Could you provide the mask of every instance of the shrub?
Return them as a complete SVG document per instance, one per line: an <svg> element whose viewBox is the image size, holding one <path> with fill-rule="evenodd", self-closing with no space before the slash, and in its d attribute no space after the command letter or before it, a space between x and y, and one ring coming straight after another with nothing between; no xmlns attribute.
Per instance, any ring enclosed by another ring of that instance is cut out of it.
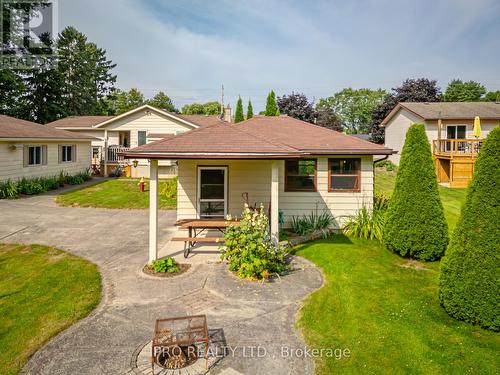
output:
<svg viewBox="0 0 500 375"><path fill-rule="evenodd" d="M156 260L149 264L148 267L156 272L161 273L175 273L180 271L180 270L177 263L174 259L170 257L166 257L166 258Z"/></svg>
<svg viewBox="0 0 500 375"><path fill-rule="evenodd" d="M308 215L298 216L292 216L292 220L291 223L293 232L301 236L311 232L319 230L323 230L326 237L329 233L326 230L334 224L334 219L332 215L328 212L324 212L320 214L314 213L316 212L312 212Z"/></svg>
<svg viewBox="0 0 500 375"><path fill-rule="evenodd" d="M177 177L176 177L166 181L160 185L160 195L166 198L175 199L177 196Z"/></svg>
<svg viewBox="0 0 500 375"><path fill-rule="evenodd" d="M496 331L500 331L500 315L498 314L500 282L499 266L500 262L500 160L500 126L491 131L480 152L475 165L475 172L467 193L466 200L449 246L441 263L440 287L439 298L442 305L449 314L457 319L479 325L484 328Z"/></svg>
<svg viewBox="0 0 500 375"><path fill-rule="evenodd" d="M23 177L18 183L18 190L21 194L30 195L38 194L45 191L43 186L39 178L34 178L28 179Z"/></svg>
<svg viewBox="0 0 500 375"><path fill-rule="evenodd" d="M437 180L429 143L425 133L424 124L414 124L408 130L396 178L395 188L387 209L386 221L383 233L383 242L388 249L401 255L427 261L440 259L444 254L448 241L448 228L438 191Z"/></svg>
<svg viewBox="0 0 500 375"><path fill-rule="evenodd" d="M384 160L376 163L376 167L380 168L384 168L387 171L397 171L398 167L394 163L389 160Z"/></svg>
<svg viewBox="0 0 500 375"><path fill-rule="evenodd" d="M11 199L18 198L19 196L19 192L17 186L17 184L9 179L9 180L1 182L0 183L0 199Z"/></svg>
<svg viewBox="0 0 500 375"><path fill-rule="evenodd" d="M343 229L346 235L367 239L373 239L381 241L385 222L385 217L388 204L388 198L382 194L380 195L375 195L373 209L371 210L364 206L359 210L355 216L349 218Z"/></svg>
<svg viewBox="0 0 500 375"><path fill-rule="evenodd" d="M268 230L268 219L264 212L263 205L260 209L254 210L252 213L246 204L239 225L232 225L226 229L224 237L225 241L225 246L221 248L221 259L229 261L229 269L234 272L241 278L254 279L267 279L273 274L280 274L286 271L289 267L286 261L286 251L278 244L275 246L272 242Z"/></svg>

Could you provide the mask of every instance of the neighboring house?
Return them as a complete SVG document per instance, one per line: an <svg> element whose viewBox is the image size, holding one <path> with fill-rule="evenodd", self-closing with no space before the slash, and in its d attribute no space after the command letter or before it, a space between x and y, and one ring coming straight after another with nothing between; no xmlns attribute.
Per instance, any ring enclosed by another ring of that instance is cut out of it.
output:
<svg viewBox="0 0 500 375"><path fill-rule="evenodd" d="M75 174L90 168L91 162L91 137L51 128L31 122L3 115L0 115L0 181L10 180L16 180L24 177L28 178L33 177L52 176L57 175L62 171L69 174Z"/></svg>
<svg viewBox="0 0 500 375"><path fill-rule="evenodd" d="M400 102L380 124L385 127L385 145L399 153L390 156L390 160L398 164L408 128L414 123L424 123L426 130L426 134L431 144L439 182L450 183L450 187L466 187L472 177L475 161L483 140L491 130L500 124L500 103L488 102L436 102L428 103ZM473 135L474 118L479 115L482 131L480 137L476 139Z"/></svg>
<svg viewBox="0 0 500 375"><path fill-rule="evenodd" d="M130 177L149 177L149 164L147 159L138 159L136 163L126 160L118 153L155 141L174 136L187 131L211 124L222 122L217 116L193 115L181 115L168 112L148 105L144 105L130 111L117 116L74 116L58 120L48 124L49 127L65 130L81 134L89 135L96 138L92 143L93 149L93 164L97 165L102 174L106 175L118 166L122 167ZM167 161L162 161L159 172L161 177L169 177L177 173L175 162Z"/></svg>
<svg viewBox="0 0 500 375"><path fill-rule="evenodd" d="M223 122L202 127L183 134L129 150L125 155L128 159L145 158L151 159L151 194L155 194L154 186L158 160L178 160L178 174L177 219L202 218L223 218L228 214L240 216L247 196L251 205L263 203L270 213L272 234L278 235L278 211L283 211L285 226L289 227L292 216L328 211L335 217L337 226L348 216L355 214L364 206L371 208L373 203L374 175L373 169L374 155L391 155L391 149L286 116L272 117L258 116L237 124ZM152 226L156 225L154 219L157 208L156 200L151 197ZM149 239L155 249L155 235Z"/></svg>

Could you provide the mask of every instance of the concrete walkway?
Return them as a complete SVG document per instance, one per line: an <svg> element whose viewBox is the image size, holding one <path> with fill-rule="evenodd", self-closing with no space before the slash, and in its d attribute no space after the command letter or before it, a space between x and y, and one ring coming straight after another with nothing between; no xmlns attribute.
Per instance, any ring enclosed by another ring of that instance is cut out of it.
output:
<svg viewBox="0 0 500 375"><path fill-rule="evenodd" d="M295 260L295 271L276 282L263 284L241 281L228 272L224 264L194 264L186 274L174 278L160 279L144 275L140 270L147 260L148 211L144 210L116 210L58 207L53 202L53 195L49 194L17 200L0 200L0 242L45 244L61 248L98 264L103 278L104 290L103 301L93 314L57 336L34 355L22 371L27 374L133 374L134 353L151 339L154 321L158 317L178 316L188 314L207 314L209 329L221 329L228 345L236 349L233 356L227 356L211 370L211 374L312 374L313 365L310 359L282 356L282 349L286 354L289 348L303 348L304 344L294 328L295 314L302 299L322 284L321 274L315 267L300 259ZM174 232L175 211L160 211L159 218L160 231L159 238L160 246L165 246ZM246 347L263 346L266 353L262 358L251 357Z"/></svg>

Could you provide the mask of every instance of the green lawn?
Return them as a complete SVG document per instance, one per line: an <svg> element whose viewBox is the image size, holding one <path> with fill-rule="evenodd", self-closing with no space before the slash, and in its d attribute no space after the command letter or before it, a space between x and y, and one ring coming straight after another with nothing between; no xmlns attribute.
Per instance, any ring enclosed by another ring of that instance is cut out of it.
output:
<svg viewBox="0 0 500 375"><path fill-rule="evenodd" d="M439 186L439 190L442 202L445 212L445 216L448 222L449 228L451 233L457 222L460 214L461 207L465 201L466 189L453 189L441 186ZM375 175L375 191L390 196L394 188L396 172L386 172L378 168Z"/></svg>
<svg viewBox="0 0 500 375"><path fill-rule="evenodd" d="M96 266L84 260L54 248L36 245L14 245L0 244L0 374L17 374L31 355L49 339L75 322L89 314L98 304L101 291L101 280Z"/></svg>
<svg viewBox="0 0 500 375"><path fill-rule="evenodd" d="M56 203L63 206L84 207L116 208L131 209L143 209L149 207L149 181L146 181L145 192L140 192L138 184L139 179L129 179L121 178L106 181L87 187L61 194L56 197ZM172 209L176 207L177 179L159 180L159 207L162 209Z"/></svg>
<svg viewBox="0 0 500 375"><path fill-rule="evenodd" d="M400 267L409 261L386 250L375 241L348 238L343 236L336 236L332 239L318 241L298 247L297 254L310 260L322 268L326 279L324 287L309 297L301 310L298 325L302 330L310 348L349 348L351 355L348 359L322 358L317 361L317 374L360 374L364 373L377 374L482 374L495 373L500 366L498 352L500 337L498 333L492 333L457 321L447 315L438 303L438 262L424 264L425 270Z"/></svg>

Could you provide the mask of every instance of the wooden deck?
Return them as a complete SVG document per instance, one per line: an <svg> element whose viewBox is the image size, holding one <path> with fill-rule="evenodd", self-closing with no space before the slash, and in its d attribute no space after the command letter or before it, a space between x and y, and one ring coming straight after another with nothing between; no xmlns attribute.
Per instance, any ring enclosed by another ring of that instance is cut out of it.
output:
<svg viewBox="0 0 500 375"><path fill-rule="evenodd" d="M439 182L448 182L452 188L465 188L472 178L474 171L474 165L481 148L483 139L443 139L433 141L433 155L435 162L437 176Z"/></svg>

